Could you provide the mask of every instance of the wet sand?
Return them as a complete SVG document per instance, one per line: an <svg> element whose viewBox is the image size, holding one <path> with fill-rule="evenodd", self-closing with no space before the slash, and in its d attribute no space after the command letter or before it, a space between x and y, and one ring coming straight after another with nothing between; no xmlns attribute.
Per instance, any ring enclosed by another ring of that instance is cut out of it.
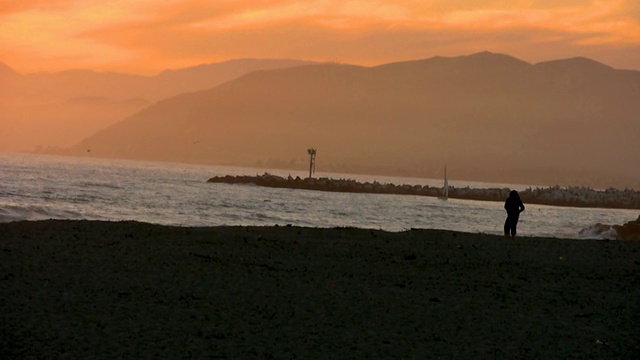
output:
<svg viewBox="0 0 640 360"><path fill-rule="evenodd" d="M397 359L540 358L613 359L640 358L640 242L568 240L520 237L514 241L488 235L417 229L400 233L348 228L323 229L290 227L227 227L195 228L167 227L131 222L43 221L0 224L0 358L212 358L227 359L252 358L301 359L318 358Z"/></svg>

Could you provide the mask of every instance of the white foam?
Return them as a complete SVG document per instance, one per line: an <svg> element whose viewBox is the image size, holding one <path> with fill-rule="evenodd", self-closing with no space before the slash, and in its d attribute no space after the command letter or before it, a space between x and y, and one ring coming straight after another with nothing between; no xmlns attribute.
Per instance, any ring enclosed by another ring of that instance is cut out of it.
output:
<svg viewBox="0 0 640 360"><path fill-rule="evenodd" d="M47 210L37 206L23 207L15 205L6 205L0 204L0 223L5 223L10 222L30 220L41 220L53 218L48 212Z"/></svg>
<svg viewBox="0 0 640 360"><path fill-rule="evenodd" d="M617 237L617 232L614 226L607 225L599 223L583 229L579 231L579 237L582 239L592 239L611 240L615 240Z"/></svg>
<svg viewBox="0 0 640 360"><path fill-rule="evenodd" d="M7 207L0 207L0 223L4 223L24 220L28 220L27 219L25 215L27 215L22 212L16 211Z"/></svg>

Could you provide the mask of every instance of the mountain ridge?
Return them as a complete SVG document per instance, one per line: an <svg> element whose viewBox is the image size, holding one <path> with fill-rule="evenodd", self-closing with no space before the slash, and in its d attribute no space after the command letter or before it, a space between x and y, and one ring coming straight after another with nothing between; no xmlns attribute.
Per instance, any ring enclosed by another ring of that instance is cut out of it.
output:
<svg viewBox="0 0 640 360"><path fill-rule="evenodd" d="M328 171L377 173L432 177L446 161L463 178L550 184L637 187L639 174L632 162L638 148L640 106L636 101L640 94L640 72L630 73L605 66L596 74L591 74L592 64L566 72L561 67L583 59L537 66L506 55L485 52L464 57L436 58L366 67L340 64L320 64L254 72L210 89L166 99L86 139L69 152L78 156L91 147L91 156L255 166L301 168L306 167L306 148L313 146L319 150L318 165ZM578 91L586 83L590 89Z"/></svg>
<svg viewBox="0 0 640 360"><path fill-rule="evenodd" d="M53 73L41 73L19 74L8 66L0 67L0 109L0 151L30 151L35 148L68 147L107 126L115 123L157 101L180 94L211 88L249 72L258 70L307 64L307 61L281 59L240 59L219 63L204 64L196 67L165 71L153 77L111 72L98 72L90 70L71 70ZM77 102L77 99L109 99L99 103L94 101L95 108L90 108L91 101ZM109 102L111 107L105 107Z"/></svg>

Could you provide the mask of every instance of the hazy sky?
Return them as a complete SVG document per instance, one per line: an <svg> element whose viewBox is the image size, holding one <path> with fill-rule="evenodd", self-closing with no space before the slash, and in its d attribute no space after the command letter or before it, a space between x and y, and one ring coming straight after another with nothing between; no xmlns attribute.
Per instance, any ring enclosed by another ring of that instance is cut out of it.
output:
<svg viewBox="0 0 640 360"><path fill-rule="evenodd" d="M372 65L395 61L425 58L437 55L456 56L485 50L510 54L529 62L578 56L586 56L615 67L640 70L640 0L288 0L0 0L0 60L22 73L78 68L150 74L169 68L177 68L243 57L290 58Z"/></svg>

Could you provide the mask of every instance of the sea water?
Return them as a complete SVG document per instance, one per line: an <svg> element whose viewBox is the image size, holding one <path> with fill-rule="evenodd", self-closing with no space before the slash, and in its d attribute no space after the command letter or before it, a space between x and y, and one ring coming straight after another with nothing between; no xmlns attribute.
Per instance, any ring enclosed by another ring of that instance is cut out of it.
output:
<svg viewBox="0 0 640 360"><path fill-rule="evenodd" d="M404 195L338 193L303 190L269 188L247 185L206 183L210 177L229 175L255 175L267 172L282 176L306 177L305 171L273 170L215 166L16 154L0 154L0 222L51 219L81 219L114 221L131 220L167 225L184 226L249 225L288 225L314 227L354 227L401 231L413 228L442 229L478 233L501 234L506 215L501 202L491 202L451 199L443 201L433 197ZM521 216L518 229L520 235L571 238L589 237L588 231L580 235L581 230L588 229L597 223L620 224L637 219L639 210L560 207L526 204L526 210ZM360 181L400 184L442 186L442 180L387 177L383 176L317 173L315 177L345 178ZM456 187L474 187L524 189L525 185L496 184L459 182L454 179L448 183Z"/></svg>

